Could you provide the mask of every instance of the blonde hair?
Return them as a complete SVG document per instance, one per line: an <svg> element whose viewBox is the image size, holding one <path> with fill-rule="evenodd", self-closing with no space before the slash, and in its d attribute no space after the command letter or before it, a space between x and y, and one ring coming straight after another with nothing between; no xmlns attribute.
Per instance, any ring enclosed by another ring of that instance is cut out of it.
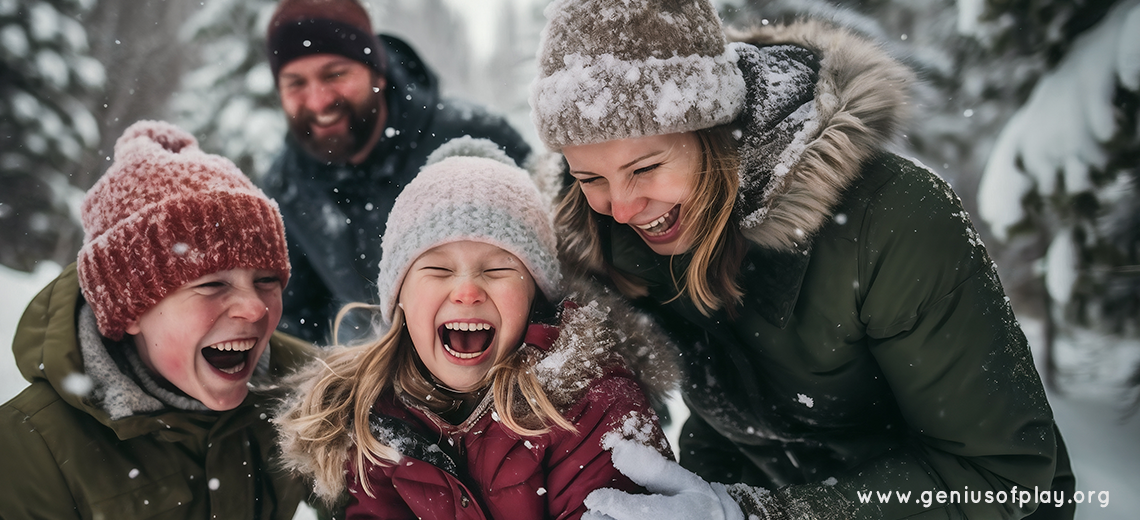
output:
<svg viewBox="0 0 1140 520"><path fill-rule="evenodd" d="M373 405L382 394L389 389L422 399L434 388L416 368L414 347L406 331L403 310L396 307L391 328L381 336L358 344L330 347L319 361L295 377L301 381L298 397L277 420L282 436L282 449L304 459L299 465L314 473L317 493L331 504L343 488L344 468L349 452L354 452L353 467L366 494L374 496L366 475L367 464L392 465L400 460L400 452L382 443L371 432L369 418ZM537 362L536 349L523 344L494 365L482 382L491 385L493 405L503 425L520 436L540 435L551 430L551 425L577 434L577 429L561 413L549 399L531 368ZM376 310L375 306L356 303L347 305L338 313L334 327L334 339L344 314L354 309L363 308Z"/></svg>
<svg viewBox="0 0 1140 520"><path fill-rule="evenodd" d="M730 125L723 125L695 131L701 150L701 164L691 196L683 203L686 208L683 218L686 236L692 240L690 263L680 280L673 280L679 291L675 298L687 296L698 310L706 316L721 308L727 308L731 314L734 306L741 301L743 294L736 281L746 248L733 208L739 185L738 173L740 160ZM635 298L647 295L645 282L618 271L605 261L599 230L603 218L591 209L579 183L574 181L556 208L555 223L560 242L559 249L561 260L572 269L606 275L623 294Z"/></svg>

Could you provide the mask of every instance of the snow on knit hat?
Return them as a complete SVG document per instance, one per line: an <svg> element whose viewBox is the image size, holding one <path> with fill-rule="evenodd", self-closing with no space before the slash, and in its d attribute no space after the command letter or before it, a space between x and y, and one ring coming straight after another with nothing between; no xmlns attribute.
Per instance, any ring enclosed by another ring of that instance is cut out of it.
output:
<svg viewBox="0 0 1140 520"><path fill-rule="evenodd" d="M432 153L423 169L402 191L391 209L382 241L382 255L377 285L384 325L390 326L403 279L412 263L427 250L448 243L467 240L491 244L512 253L524 263L547 300L554 302L561 300L561 271L556 255L556 241L550 213L541 195L526 171L520 168L490 140L464 137L448 142Z"/></svg>
<svg viewBox="0 0 1140 520"><path fill-rule="evenodd" d="M281 0L268 25L266 42L269 61L273 75L276 79L281 68L294 59L313 54L328 53L341 55L369 66L378 74L383 75L386 67L384 49L378 37L373 31L367 11L355 0Z"/></svg>
<svg viewBox="0 0 1140 520"><path fill-rule="evenodd" d="M283 222L275 202L271 201L227 158L202 152L193 136L167 122L141 121L129 126L115 144L113 164L87 193L80 208L85 240L76 260L82 294L95 313L100 333L114 340L121 339L128 324L162 300L170 292L202 276L229 269L246 268L273 270L285 285L290 274Z"/></svg>
<svg viewBox="0 0 1140 520"><path fill-rule="evenodd" d="M544 10L549 23L544 30L538 55L539 73L531 88L532 119L546 147L559 152L564 146L586 144L626 138L697 130L731 122L742 108L746 86L737 65L736 44L728 45L716 10L708 0L555 0Z"/></svg>

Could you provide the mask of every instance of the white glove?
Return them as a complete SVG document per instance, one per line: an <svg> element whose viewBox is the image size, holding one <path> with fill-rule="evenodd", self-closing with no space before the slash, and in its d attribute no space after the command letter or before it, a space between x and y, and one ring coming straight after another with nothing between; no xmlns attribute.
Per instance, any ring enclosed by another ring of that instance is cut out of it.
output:
<svg viewBox="0 0 1140 520"><path fill-rule="evenodd" d="M707 482L673 461L665 458L654 449L628 439L622 439L612 442L612 459L614 467L634 482L646 488L652 495L632 494L610 488L597 489L589 494L585 500L588 510L582 520L687 520L701 518L712 520L745 520L740 507L727 492L723 484Z"/></svg>

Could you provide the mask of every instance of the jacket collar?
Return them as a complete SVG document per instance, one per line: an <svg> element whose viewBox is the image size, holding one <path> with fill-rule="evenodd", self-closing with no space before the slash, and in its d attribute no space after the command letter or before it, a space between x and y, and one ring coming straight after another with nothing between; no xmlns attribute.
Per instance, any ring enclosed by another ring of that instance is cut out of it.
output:
<svg viewBox="0 0 1140 520"><path fill-rule="evenodd" d="M750 86L748 101L737 123L743 126L741 183L743 198L737 201L735 210L742 223L741 230L748 239L761 246L782 251L800 251L823 226L850 185L859 179L863 163L875 152L891 143L908 114L909 87L914 81L913 73L873 42L846 30L817 20L783 25L760 26L743 32L730 32L731 39L749 44L741 47L741 68ZM781 91L785 75L814 79L814 93L805 104L796 96L781 110L769 105L780 103L771 93ZM797 131L780 131L784 125Z"/></svg>

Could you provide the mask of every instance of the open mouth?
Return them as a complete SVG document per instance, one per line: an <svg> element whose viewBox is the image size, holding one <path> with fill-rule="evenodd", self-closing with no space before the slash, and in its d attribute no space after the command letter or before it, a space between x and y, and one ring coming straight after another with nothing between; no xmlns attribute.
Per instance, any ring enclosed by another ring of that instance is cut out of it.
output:
<svg viewBox="0 0 1140 520"><path fill-rule="evenodd" d="M242 371L247 365L249 355L256 343L256 339L249 339L227 341L208 346L202 349L202 355L210 365L222 372L233 375Z"/></svg>
<svg viewBox="0 0 1140 520"><path fill-rule="evenodd" d="M491 346L495 333L494 327L487 323L448 322L438 327L438 333L444 349L450 354L460 359L473 359L479 357Z"/></svg>
<svg viewBox="0 0 1140 520"><path fill-rule="evenodd" d="M678 220L680 205L678 204L662 215L653 221L643 225L637 225L635 226L644 234L650 237L657 237L665 235L670 232Z"/></svg>

